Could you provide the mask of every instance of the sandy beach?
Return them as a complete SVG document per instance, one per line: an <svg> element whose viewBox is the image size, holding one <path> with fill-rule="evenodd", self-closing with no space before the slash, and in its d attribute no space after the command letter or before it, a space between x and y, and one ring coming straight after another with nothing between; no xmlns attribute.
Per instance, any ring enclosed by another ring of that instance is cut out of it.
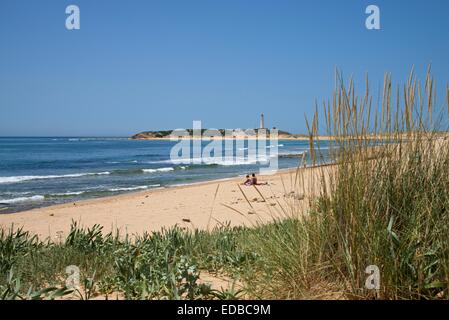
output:
<svg viewBox="0 0 449 320"><path fill-rule="evenodd" d="M119 229L122 234L140 234L146 231L156 231L162 228L177 225L183 228L211 229L222 224L229 223L233 226L242 225L248 226L269 221L274 218L297 213L289 211L295 201L297 212L300 207L297 203L305 203L303 193L298 187L309 179L308 175L316 170L316 168L302 168L298 177L295 169L281 171L272 175L259 176L259 182L268 182L268 185L255 186L242 186L243 178L239 177L225 180L216 180L197 184L131 193L114 196L40 208L16 213L0 215L0 228L21 227L42 239L49 237L56 239L67 236L72 221L77 221L81 226L89 227L95 224L101 224L106 232Z"/></svg>

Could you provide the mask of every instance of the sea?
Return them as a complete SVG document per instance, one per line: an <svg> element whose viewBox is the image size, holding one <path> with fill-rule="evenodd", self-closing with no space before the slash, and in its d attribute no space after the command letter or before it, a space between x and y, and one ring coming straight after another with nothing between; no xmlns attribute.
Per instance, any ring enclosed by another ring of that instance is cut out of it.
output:
<svg viewBox="0 0 449 320"><path fill-rule="evenodd" d="M0 215L51 205L116 195L124 193L161 188L167 188L218 179L224 179L241 176L252 173L258 173L261 167L268 167L267 163L261 160L249 161L245 153L248 148L248 141L233 141L231 146L223 144L223 151L232 147L231 158L225 156L210 158L202 162L174 161L170 160L170 152L177 142L166 140L131 140L125 137L34 137L28 138L2 137L0 141ZM309 148L309 141L282 140L278 142L278 169L292 168L302 164L310 165ZM326 150L326 145L330 142L322 141L319 150ZM210 142L202 142L200 147L205 148ZM325 153L320 161L326 161ZM266 149L274 148L267 144ZM302 154L306 152L303 160Z"/></svg>

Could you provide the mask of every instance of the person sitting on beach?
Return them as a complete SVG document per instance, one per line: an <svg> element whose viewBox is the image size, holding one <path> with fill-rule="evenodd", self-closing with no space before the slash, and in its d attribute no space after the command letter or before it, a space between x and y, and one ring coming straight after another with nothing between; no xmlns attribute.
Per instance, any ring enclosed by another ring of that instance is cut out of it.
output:
<svg viewBox="0 0 449 320"><path fill-rule="evenodd" d="M252 178L251 180L249 175L246 175L246 180L243 184L243 185L248 186L250 186L252 183Z"/></svg>
<svg viewBox="0 0 449 320"><path fill-rule="evenodd" d="M268 185L268 182L259 183L257 180L257 178L254 172L252 175L251 181L251 185Z"/></svg>

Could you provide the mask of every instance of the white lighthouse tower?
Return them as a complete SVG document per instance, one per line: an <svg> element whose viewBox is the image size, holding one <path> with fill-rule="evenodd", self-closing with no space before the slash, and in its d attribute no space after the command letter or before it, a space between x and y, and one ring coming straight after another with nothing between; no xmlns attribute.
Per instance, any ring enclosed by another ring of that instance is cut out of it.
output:
<svg viewBox="0 0 449 320"><path fill-rule="evenodd" d="M261 113L260 120L260 129L264 129L265 128L264 121L264 115L265 114Z"/></svg>

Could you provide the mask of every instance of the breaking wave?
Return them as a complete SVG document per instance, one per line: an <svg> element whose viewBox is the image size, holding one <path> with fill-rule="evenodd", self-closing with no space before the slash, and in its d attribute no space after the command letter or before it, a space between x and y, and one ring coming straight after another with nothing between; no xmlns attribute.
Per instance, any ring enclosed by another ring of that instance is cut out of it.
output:
<svg viewBox="0 0 449 320"><path fill-rule="evenodd" d="M74 178L86 176L104 175L108 175L111 173L109 172L100 172L98 173L78 173L74 174L58 175L33 176L18 176L4 177L0 177L0 184L5 183L16 183L25 181L36 180L50 179L67 178Z"/></svg>
<svg viewBox="0 0 449 320"><path fill-rule="evenodd" d="M0 200L0 204L11 204L25 202L30 202L43 201L45 197L41 195L34 195L36 196L28 197L21 197L10 199Z"/></svg>

